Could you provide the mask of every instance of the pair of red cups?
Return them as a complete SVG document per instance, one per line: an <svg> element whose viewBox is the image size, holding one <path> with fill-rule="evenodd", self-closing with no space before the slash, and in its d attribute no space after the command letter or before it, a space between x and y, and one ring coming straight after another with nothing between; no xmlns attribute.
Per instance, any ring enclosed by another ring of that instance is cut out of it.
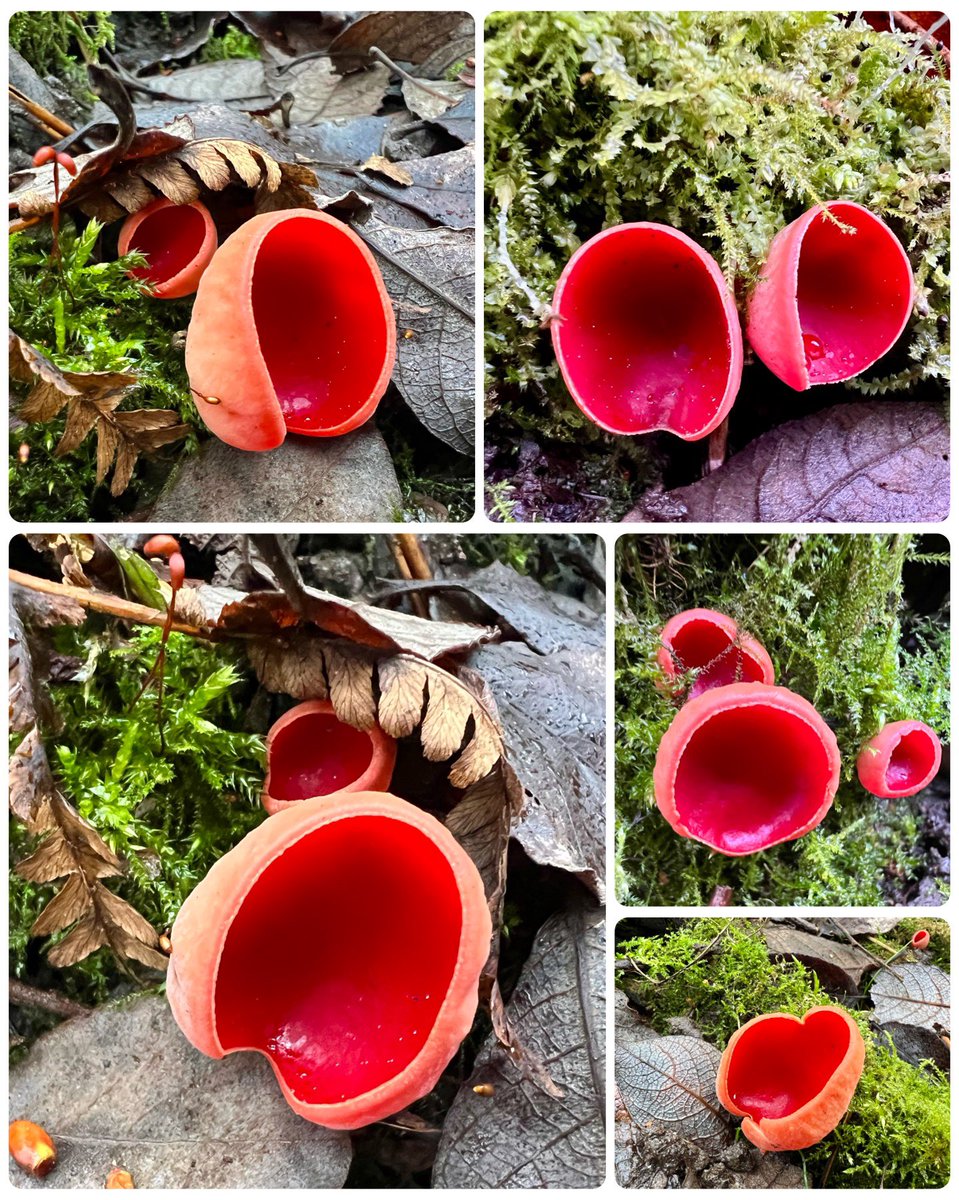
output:
<svg viewBox="0 0 959 1200"><path fill-rule="evenodd" d="M743 339L735 300L716 261L689 236L669 226L644 222L613 226L587 241L568 262L555 290L551 328L555 352L565 383L580 409L599 426L616 434L642 434L664 429L689 442L708 436L727 417L739 390L743 365ZM809 210L776 235L747 306L747 338L757 356L795 391L848 379L866 370L892 347L906 327L915 296L910 262L896 236L879 218L852 201L833 201Z"/></svg>

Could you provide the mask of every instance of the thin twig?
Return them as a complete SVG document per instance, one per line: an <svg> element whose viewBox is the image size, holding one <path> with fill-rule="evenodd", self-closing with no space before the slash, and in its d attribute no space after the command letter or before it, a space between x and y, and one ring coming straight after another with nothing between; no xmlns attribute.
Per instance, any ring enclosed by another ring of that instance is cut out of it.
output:
<svg viewBox="0 0 959 1200"><path fill-rule="evenodd" d="M473 321L475 315L470 310L460 303L453 297L446 294L387 251L381 248L364 230L362 226L351 220L350 226L370 247L377 254L417 283L459 312L469 321Z"/></svg>
<svg viewBox="0 0 959 1200"><path fill-rule="evenodd" d="M36 1008L65 1017L88 1016L93 1010L87 1006L63 996L56 992L37 988L15 979L10 979L8 991L11 1004Z"/></svg>
<svg viewBox="0 0 959 1200"><path fill-rule="evenodd" d="M369 50L370 57L387 67L401 78L436 98L447 102L451 105L456 102L456 98L432 88L400 67L376 46L371 46Z"/></svg>
<svg viewBox="0 0 959 1200"><path fill-rule="evenodd" d="M392 552L400 574L404 581L431 579L431 572L420 547L416 535L396 534L390 538ZM414 593L409 597L416 615L424 619L429 619L428 598L419 593Z"/></svg>
<svg viewBox="0 0 959 1200"><path fill-rule="evenodd" d="M59 138L65 137L75 132L74 127L27 96L11 84L8 88L8 96L28 113L48 128Z"/></svg>
<svg viewBox="0 0 959 1200"><path fill-rule="evenodd" d="M137 623L162 627L168 617L165 612L107 593L35 577L12 569L9 573L9 581L33 591L55 596L70 598L83 607ZM172 631L210 640L216 639L216 631L200 628L175 619L171 627Z"/></svg>

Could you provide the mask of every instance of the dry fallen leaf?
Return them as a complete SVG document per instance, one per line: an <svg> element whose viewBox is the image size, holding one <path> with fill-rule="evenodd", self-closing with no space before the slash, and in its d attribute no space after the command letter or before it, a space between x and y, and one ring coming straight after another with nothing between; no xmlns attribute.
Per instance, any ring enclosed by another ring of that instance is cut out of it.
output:
<svg viewBox="0 0 959 1200"><path fill-rule="evenodd" d="M401 185L409 185L413 183L413 177L408 169L402 164L394 163L380 154L375 154L370 156L359 169L363 171L374 171L384 175Z"/></svg>

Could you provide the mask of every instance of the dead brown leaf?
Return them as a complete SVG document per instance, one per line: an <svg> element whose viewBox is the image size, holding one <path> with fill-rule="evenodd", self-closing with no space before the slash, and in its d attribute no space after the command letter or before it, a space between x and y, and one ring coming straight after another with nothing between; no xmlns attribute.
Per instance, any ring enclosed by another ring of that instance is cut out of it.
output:
<svg viewBox="0 0 959 1200"><path fill-rule="evenodd" d="M381 154L375 154L370 156L359 169L363 171L374 171L387 177L400 185L412 185L413 177L409 170L402 164L392 162Z"/></svg>

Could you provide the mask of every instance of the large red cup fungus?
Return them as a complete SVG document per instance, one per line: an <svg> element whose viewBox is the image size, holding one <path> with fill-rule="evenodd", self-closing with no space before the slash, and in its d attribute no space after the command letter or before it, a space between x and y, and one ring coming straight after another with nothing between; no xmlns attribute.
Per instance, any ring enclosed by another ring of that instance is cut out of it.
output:
<svg viewBox="0 0 959 1200"><path fill-rule="evenodd" d="M754 350L770 370L796 391L852 378L867 369L891 349L904 330L913 305L914 285L910 263L900 242L881 220L858 204L834 200L809 211L776 234L748 305L747 336Z"/></svg>
<svg viewBox="0 0 959 1200"><path fill-rule="evenodd" d="M754 1144L764 1151L801 1150L819 1142L836 1127L847 1110L863 1070L865 1045L857 1024L845 1010L834 1006L821 1006L810 1009L802 1018L782 1013L763 1014L749 1021L734 1033L722 1056L717 1079L717 1096L726 1109L743 1119L742 1132Z"/></svg>
<svg viewBox="0 0 959 1200"><path fill-rule="evenodd" d="M268 1057L287 1103L302 1117L330 1128L354 1129L401 1110L431 1090L472 1025L477 1004L478 980L489 951L491 923L480 875L469 857L436 818L392 795L366 792L308 799L268 818L216 863L183 905L173 927L167 991L175 1020L193 1045L214 1059L239 1050L255 1050Z"/></svg>
<svg viewBox="0 0 959 1200"><path fill-rule="evenodd" d="M396 757L396 743L376 725L363 732L337 719L330 701L313 700L298 704L273 724L267 739L267 773L262 800L267 812L272 813L311 797L328 795L340 791L384 791L389 786Z"/></svg>
<svg viewBox="0 0 959 1200"><path fill-rule="evenodd" d="M736 683L712 689L689 701L677 714L659 745L654 771L654 795L660 811L678 835L695 839L722 853L732 856L747 855L805 835L822 821L831 805L839 783L840 757L835 736L809 702L786 688L759 683Z"/></svg>
<svg viewBox="0 0 959 1200"><path fill-rule="evenodd" d="M212 259L217 248L217 233L209 211L202 203L177 205L161 197L126 219L120 231L118 249L120 257L137 250L147 258L147 266L132 269L129 274L148 283L156 298L173 299L190 295L196 291L201 277Z"/></svg>
<svg viewBox="0 0 959 1200"><path fill-rule="evenodd" d="M941 765L942 749L938 736L929 726L919 721L899 721L885 725L882 730L863 746L857 759L857 773L863 787L875 796L886 798L895 798L911 796L924 789L934 779Z"/></svg>
<svg viewBox="0 0 959 1200"><path fill-rule="evenodd" d="M743 361L742 335L735 303L716 261L686 234L662 224L641 222L621 225L602 231L579 248L566 265L555 290L551 328L554 349L565 383L577 405L594 423L616 434L643 434L663 429L685 440L695 441L711 433L728 414L740 385Z"/></svg>
<svg viewBox="0 0 959 1200"><path fill-rule="evenodd" d="M282 444L288 432L312 436L338 436L361 426L373 413L388 386L395 358L396 330L392 306L374 257L352 229L324 213L295 209L261 214L246 222L222 244L201 281L187 335L186 366L201 417L216 436L239 449L264 451Z"/></svg>
<svg viewBox="0 0 959 1200"><path fill-rule="evenodd" d="M712 610L699 608L680 612L667 622L660 635L661 646L657 654L657 662L666 680L671 684L688 671L694 674L687 698L693 698L712 688L736 682L758 682L773 684L775 677L774 667L766 650L756 639L740 631L736 622L724 614Z"/></svg>

